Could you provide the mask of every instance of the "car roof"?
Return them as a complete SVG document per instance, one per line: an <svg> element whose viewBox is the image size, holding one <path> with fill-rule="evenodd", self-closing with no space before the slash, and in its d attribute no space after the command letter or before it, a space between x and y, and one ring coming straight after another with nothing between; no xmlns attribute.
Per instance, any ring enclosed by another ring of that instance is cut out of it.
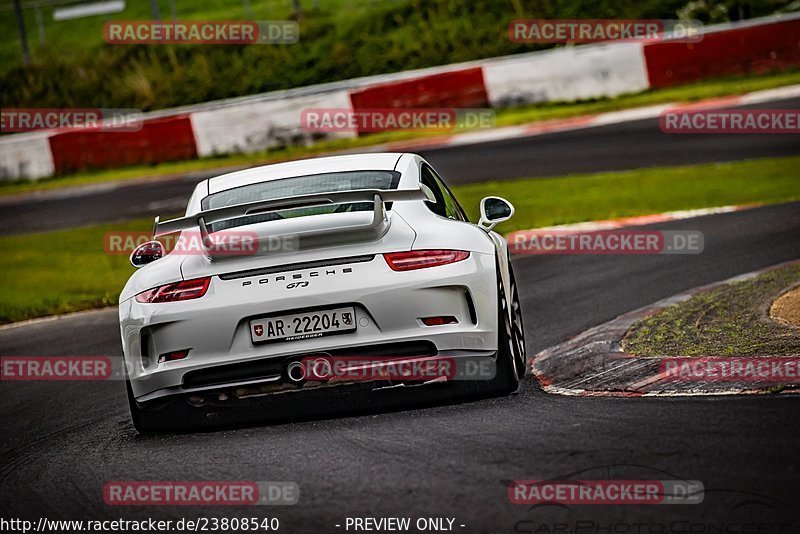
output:
<svg viewBox="0 0 800 534"><path fill-rule="evenodd" d="M372 153L334 156L308 159L257 167L245 170L233 172L208 179L208 195L246 185L296 176L327 173L366 170L394 170L403 153Z"/></svg>

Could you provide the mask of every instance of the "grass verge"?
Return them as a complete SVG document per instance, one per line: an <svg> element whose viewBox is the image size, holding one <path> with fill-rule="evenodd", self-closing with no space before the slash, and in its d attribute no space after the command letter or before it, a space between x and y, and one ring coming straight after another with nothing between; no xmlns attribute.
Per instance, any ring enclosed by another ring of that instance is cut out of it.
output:
<svg viewBox="0 0 800 534"><path fill-rule="evenodd" d="M0 262L0 272L5 283L0 293L0 324L47 315L77 311L115 304L122 288L133 270L126 256L106 254L104 250L104 234L110 231L143 231L152 227L152 220L139 220L121 224L108 224L83 228L0 238L0 245L5 252Z"/></svg>
<svg viewBox="0 0 800 534"><path fill-rule="evenodd" d="M800 354L800 338L796 327L781 324L768 319L768 309L773 299L785 289L800 282L800 266L795 265L775 270L746 281L736 282L708 292L699 294L640 322L630 330L623 341L623 350L631 354L645 356L779 356Z"/></svg>
<svg viewBox="0 0 800 534"><path fill-rule="evenodd" d="M128 168L84 172L34 181L21 181L0 183L0 195L6 195L98 183L139 179L143 177L159 177L226 167L244 167L274 163L338 151L352 149L385 143L432 137L439 134L428 132L398 131L372 135L365 137L324 142L306 147L289 147L251 154L239 154L185 161L171 162L147 166L133 166ZM672 102L687 102L728 96L791 85L800 84L800 70L778 73L714 79L668 89L650 90L636 94L625 95L612 99L603 99L573 103L546 103L522 107L496 110L496 126L502 127L548 120L573 117Z"/></svg>
<svg viewBox="0 0 800 534"><path fill-rule="evenodd" d="M477 220L478 203L483 196L502 194L515 204L517 212L513 219L497 228L500 233L548 225L653 213L665 211L747 203L772 203L800 200L800 184L797 180L800 158L781 158L718 164L712 164L540 179L528 179L456 186L453 190L473 220ZM104 234L110 231L147 231L153 226L150 218L119 224L113 224L27 235L0 237L0 274L7 282L0 291L0 324L45 315L81 310L115 303L121 289L133 270L125 256L111 256L104 252Z"/></svg>
<svg viewBox="0 0 800 534"><path fill-rule="evenodd" d="M498 226L498 231L502 233L552 225L656 213L668 211L753 203L773 203L800 200L800 182L797 177L800 170L800 157L775 158L675 167L667 167L618 172L578 175L550 178L495 181L453 187L456 194L472 220L477 220L480 199L486 196L499 194L509 199L516 207L516 215L508 222Z"/></svg>

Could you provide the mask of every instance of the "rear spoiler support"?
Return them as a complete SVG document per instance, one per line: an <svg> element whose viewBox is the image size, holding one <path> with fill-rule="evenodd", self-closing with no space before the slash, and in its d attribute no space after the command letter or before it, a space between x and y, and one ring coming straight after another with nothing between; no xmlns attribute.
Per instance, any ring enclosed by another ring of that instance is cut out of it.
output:
<svg viewBox="0 0 800 534"><path fill-rule="evenodd" d="M208 226L214 223L247 216L299 208L314 207L336 204L345 204L369 201L373 203L373 217L369 224L336 229L337 231L348 230L369 230L379 228L386 220L385 202L412 201L421 200L435 203L435 197L427 186L420 184L420 189L393 189L389 190L369 189L333 192L305 195L245 203L202 211L194 214L162 222L158 216L154 219L153 238L172 233L199 227L203 244L206 248L211 249L213 245Z"/></svg>

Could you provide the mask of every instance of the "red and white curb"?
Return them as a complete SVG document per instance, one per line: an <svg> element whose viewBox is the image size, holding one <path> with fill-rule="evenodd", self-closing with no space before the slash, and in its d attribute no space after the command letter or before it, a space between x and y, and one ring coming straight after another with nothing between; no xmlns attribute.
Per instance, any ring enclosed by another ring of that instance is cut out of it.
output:
<svg viewBox="0 0 800 534"><path fill-rule="evenodd" d="M773 381L761 383L719 382L697 382L677 384L673 382L664 382L660 367L663 359L659 357L638 357L624 352L621 343L626 334L636 323L669 307L688 300L698 294L737 282L749 280L767 272L794 265L800 265L800 260L793 260L692 289L622 315L608 322L585 331L564 342L544 350L533 356L531 363L532 373L545 392L571 396L612 396L619 397L723 395L761 393L778 385L795 388L800 385L793 382L777 383Z"/></svg>

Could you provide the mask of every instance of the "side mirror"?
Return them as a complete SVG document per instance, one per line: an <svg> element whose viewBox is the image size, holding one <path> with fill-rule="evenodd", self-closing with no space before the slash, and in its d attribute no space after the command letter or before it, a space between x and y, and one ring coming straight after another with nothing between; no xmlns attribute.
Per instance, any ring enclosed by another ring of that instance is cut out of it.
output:
<svg viewBox="0 0 800 534"><path fill-rule="evenodd" d="M506 200L500 197L486 197L481 200L480 207L480 218L478 225L488 231L492 230L499 223L509 220L514 215L515 210L512 204Z"/></svg>
<svg viewBox="0 0 800 534"><path fill-rule="evenodd" d="M422 183L420 183L420 188L425 196L426 198L425 202L436 203L436 199L434 194L432 190L426 185Z"/></svg>
<svg viewBox="0 0 800 534"><path fill-rule="evenodd" d="M130 262L134 267L139 268L161 258L165 255L165 250L162 243L154 240L139 245L130 255Z"/></svg>

